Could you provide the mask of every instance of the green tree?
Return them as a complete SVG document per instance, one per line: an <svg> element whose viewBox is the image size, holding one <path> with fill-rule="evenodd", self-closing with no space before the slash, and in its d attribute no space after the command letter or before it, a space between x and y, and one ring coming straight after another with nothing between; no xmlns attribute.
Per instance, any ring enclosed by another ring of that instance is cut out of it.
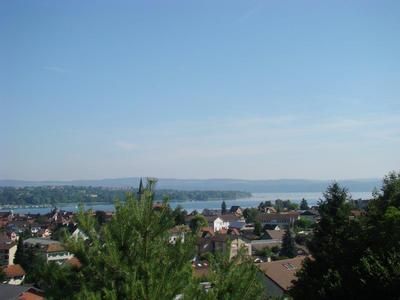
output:
<svg viewBox="0 0 400 300"><path fill-rule="evenodd" d="M179 296L185 299L258 299L261 295L257 272L252 263L241 254L229 261L228 252L210 258L211 266L210 276L211 288L207 293L192 276L191 261L195 253L195 235L186 235L184 242L171 243L169 231L175 224L174 217L166 202L160 209L153 209L153 191L149 185L138 202L131 193L125 203L116 202L116 211L111 221L99 226L91 211L85 212L81 209L77 218L81 230L88 236L87 240L69 238L66 246L79 259L81 266L78 270L64 265L48 264L37 271L38 277L35 282L46 292L46 299L143 299L149 300L175 299ZM202 216L197 214L200 221Z"/></svg>
<svg viewBox="0 0 400 300"><path fill-rule="evenodd" d="M366 216L362 219L364 227L363 234L359 235L362 239L359 248L365 250L358 264L354 267L356 275L359 279L359 284L358 288L359 294L367 298L398 299L400 292L400 173L391 172L384 178L381 192L375 194L375 199L369 204Z"/></svg>
<svg viewBox="0 0 400 300"><path fill-rule="evenodd" d="M246 223L254 223L256 220L257 216L259 213L257 209L255 208L247 208L243 211L243 215L246 221Z"/></svg>
<svg viewBox="0 0 400 300"><path fill-rule="evenodd" d="M253 231L255 235L260 236L261 236L262 232L262 226L260 222L259 221L255 221L254 226L254 231Z"/></svg>
<svg viewBox="0 0 400 300"><path fill-rule="evenodd" d="M238 255L230 259L229 257L229 253L216 253L215 256L210 256L210 271L207 280L211 284L211 288L207 291L199 285L199 281L195 281L190 287L185 295L184 299L209 300L219 299L224 300L253 300L262 299L263 295L263 289L258 276L258 272L251 259L245 256L242 250Z"/></svg>
<svg viewBox="0 0 400 300"><path fill-rule="evenodd" d="M309 208L307 201L304 197L301 201L300 205L300 209L303 210L308 210Z"/></svg>
<svg viewBox="0 0 400 300"><path fill-rule="evenodd" d="M281 256L286 256L284 257L292 258L296 256L297 254L294 237L293 236L292 232L289 227L285 232L285 233L282 239L282 247L280 253Z"/></svg>
<svg viewBox="0 0 400 300"><path fill-rule="evenodd" d="M193 233L195 233L199 231L201 227L207 227L208 225L208 223L204 216L200 214L197 214L191 219L189 223L189 227L190 227Z"/></svg>
<svg viewBox="0 0 400 300"><path fill-rule="evenodd" d="M17 250L15 253L14 260L14 264L19 264L24 268L25 265L26 267L26 257L24 249L23 240L21 236L18 240L17 246Z"/></svg>
<svg viewBox="0 0 400 300"><path fill-rule="evenodd" d="M307 230L313 227L314 222L308 219L304 218L300 218L300 219L295 221L294 225L297 230Z"/></svg>
<svg viewBox="0 0 400 300"><path fill-rule="evenodd" d="M221 208L221 214L226 214L227 210L227 209L225 201L222 201Z"/></svg>
<svg viewBox="0 0 400 300"><path fill-rule="evenodd" d="M175 223L175 225L181 225L185 224L185 219L187 212L184 210L183 210L182 206L178 205L173 211L172 213Z"/></svg>
<svg viewBox="0 0 400 300"><path fill-rule="evenodd" d="M163 205L161 209L153 210L153 200L152 183L150 183L141 200L137 201L132 193L128 195L125 204L117 202L115 214L111 221L99 227L91 212L79 211L78 222L81 230L89 237L88 241L69 239L68 247L80 261L82 265L79 271L75 274L78 278L79 288L74 289L74 294L69 294L69 298L84 299L172 299L183 292L189 283L191 276L191 269L190 262L194 254L194 249L190 236L185 237L185 242L169 243L169 231L175 224L167 204ZM54 293L52 288L45 288L50 298L56 299L58 295ZM58 277L60 281L72 280L62 271Z"/></svg>
<svg viewBox="0 0 400 300"><path fill-rule="evenodd" d="M359 228L350 224L350 207L349 202L350 198L346 189L341 187L336 182L329 186L324 194L324 200L319 203L319 212L321 216L321 220L316 224L313 237L308 244L309 250L313 258L306 258L304 262L302 270L298 273L298 277L291 291L291 295L296 299L352 299L349 291L344 287L344 283L349 284L354 281L354 275L351 271L351 264L357 259L356 255L358 247L355 238L359 232Z"/></svg>

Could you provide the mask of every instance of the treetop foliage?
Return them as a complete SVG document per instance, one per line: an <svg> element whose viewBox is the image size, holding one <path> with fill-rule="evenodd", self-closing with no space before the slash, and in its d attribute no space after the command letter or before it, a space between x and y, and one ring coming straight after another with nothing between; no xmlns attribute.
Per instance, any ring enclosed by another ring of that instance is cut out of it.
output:
<svg viewBox="0 0 400 300"><path fill-rule="evenodd" d="M63 265L48 264L41 270L38 281L40 287L46 291L46 299L137 299L155 300L162 299L173 299L179 295L187 299L214 299L210 295L218 295L219 299L253 299L254 294L245 290L243 286L250 286L259 287L254 266L239 257L232 261L227 261L218 256L210 259L211 263L210 281L212 285L211 293L204 292L192 275L192 261L196 253L195 241L196 235L189 233L184 237L184 241L179 239L172 243L170 230L175 226L177 213L171 210L166 199L156 210L153 205L154 196L153 187L149 184L140 199L136 199L133 193L128 194L125 202L116 202L116 213L111 220L101 226L97 222L96 217L89 211L80 210L77 217L79 227L89 239L85 240L69 238L66 243L67 248L80 260L81 267L76 269ZM241 274L241 283L237 286L237 280ZM223 274L219 274L221 268Z"/></svg>
<svg viewBox="0 0 400 300"><path fill-rule="evenodd" d="M375 199L371 201L365 214L357 218L351 217L350 197L347 191L336 183L330 185L324 195L324 199L320 204L319 209L321 220L315 225L314 234L308 245L312 258L305 259L303 267L298 273L298 277L290 293L296 299L399 299L400 291L400 192L400 173L391 173L383 179L382 191L376 194Z"/></svg>
<svg viewBox="0 0 400 300"><path fill-rule="evenodd" d="M21 188L7 187L0 187L0 205L32 205L66 203L90 203L103 202L112 203L116 198L124 200L126 192L137 193L137 189L130 189L82 186L40 186L38 187L25 187ZM164 197L178 201L192 200L201 201L205 201L213 199L235 199L239 198L250 197L251 193L236 191L189 191L167 190L157 190L154 195L154 199L158 201L162 201Z"/></svg>

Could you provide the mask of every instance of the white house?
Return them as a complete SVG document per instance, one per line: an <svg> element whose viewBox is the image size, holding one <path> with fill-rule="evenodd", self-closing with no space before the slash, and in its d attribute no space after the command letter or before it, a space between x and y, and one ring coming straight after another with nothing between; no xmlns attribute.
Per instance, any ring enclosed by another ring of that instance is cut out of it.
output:
<svg viewBox="0 0 400 300"><path fill-rule="evenodd" d="M71 235L72 238L77 239L82 238L80 239L87 240L88 238L88 236L82 231L78 228L76 228Z"/></svg>
<svg viewBox="0 0 400 300"><path fill-rule="evenodd" d="M42 238L29 238L23 241L25 247L32 247L36 250L41 253L45 256L47 262L51 261L59 263L62 263L74 256L69 252L62 246L60 242L54 240Z"/></svg>
<svg viewBox="0 0 400 300"><path fill-rule="evenodd" d="M221 217L217 217L214 221L213 223L214 227L214 232L217 232L222 230L223 229L228 229L230 224L229 221L224 221Z"/></svg>
<svg viewBox="0 0 400 300"><path fill-rule="evenodd" d="M54 243L48 245L46 250L45 251L46 258L47 262L56 262L60 264L72 258L73 256L70 252L66 251L64 247L60 244Z"/></svg>

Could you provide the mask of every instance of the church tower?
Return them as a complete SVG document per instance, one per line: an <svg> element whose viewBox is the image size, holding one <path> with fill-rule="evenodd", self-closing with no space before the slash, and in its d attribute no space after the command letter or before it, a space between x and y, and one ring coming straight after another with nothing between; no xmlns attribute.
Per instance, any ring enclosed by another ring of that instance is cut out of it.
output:
<svg viewBox="0 0 400 300"><path fill-rule="evenodd" d="M138 187L137 197L138 195L138 200L140 200L144 194L144 189L143 185L142 178L140 178L139 189Z"/></svg>

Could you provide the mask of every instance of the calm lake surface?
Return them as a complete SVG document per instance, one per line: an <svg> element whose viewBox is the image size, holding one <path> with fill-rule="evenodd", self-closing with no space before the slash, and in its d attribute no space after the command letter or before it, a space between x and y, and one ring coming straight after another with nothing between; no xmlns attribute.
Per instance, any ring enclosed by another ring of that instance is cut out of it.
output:
<svg viewBox="0 0 400 300"><path fill-rule="evenodd" d="M303 193L253 193L252 197L232 200L225 200L228 208L235 205L240 206L243 208L258 206L260 202L268 200L274 201L275 199L290 200L295 203L299 203L303 197L307 200L309 205L316 205L318 201L322 198L322 193ZM212 209L220 209L222 200L198 201L180 201L172 200L169 205L174 208L179 205L189 212L194 210L201 211L205 208ZM52 207L26 207L22 208L14 208L12 209L14 213L31 213L38 214L36 213L45 214L52 210ZM112 204L96 203L98 204L86 204L85 207L89 209L108 211L114 211L114 205ZM67 204L60 204L56 206L63 210L76 212L78 208L78 203L69 203ZM353 199L368 199L372 198L372 192L355 192L351 194ZM11 211L8 207L7 209L0 209L0 211Z"/></svg>

